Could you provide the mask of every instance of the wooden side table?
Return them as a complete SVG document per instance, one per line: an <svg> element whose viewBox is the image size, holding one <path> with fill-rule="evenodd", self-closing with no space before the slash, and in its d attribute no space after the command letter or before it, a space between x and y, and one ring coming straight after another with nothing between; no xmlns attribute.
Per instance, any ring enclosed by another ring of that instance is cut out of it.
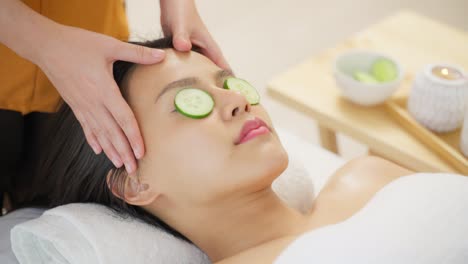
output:
<svg viewBox="0 0 468 264"><path fill-rule="evenodd" d="M437 172L458 172L410 134L387 113L384 106L366 107L356 105L341 97L332 75L332 64L337 55L352 49L363 49L383 52L397 59L403 65L405 72L405 78L400 88L394 96L399 97L407 95L413 81L413 77L425 64L437 62L448 62L457 64L468 70L468 33L430 19L410 11L401 11L396 14L387 18L329 49L307 60L273 79L268 85L268 93L273 97L300 111L305 113L318 121L322 146L336 153L338 149L335 132L340 132L346 134L368 146L372 154L376 154L416 171Z"/></svg>

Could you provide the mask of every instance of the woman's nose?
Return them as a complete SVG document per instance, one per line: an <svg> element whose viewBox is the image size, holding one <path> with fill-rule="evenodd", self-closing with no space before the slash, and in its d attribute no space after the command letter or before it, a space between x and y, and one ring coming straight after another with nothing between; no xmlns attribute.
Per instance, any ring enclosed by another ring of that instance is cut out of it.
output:
<svg viewBox="0 0 468 264"><path fill-rule="evenodd" d="M251 106L244 95L238 91L229 90L225 90L220 93L218 98L222 101L221 105L221 109L222 113L221 114L223 119L227 121L239 116L247 112L247 113L251 111Z"/></svg>

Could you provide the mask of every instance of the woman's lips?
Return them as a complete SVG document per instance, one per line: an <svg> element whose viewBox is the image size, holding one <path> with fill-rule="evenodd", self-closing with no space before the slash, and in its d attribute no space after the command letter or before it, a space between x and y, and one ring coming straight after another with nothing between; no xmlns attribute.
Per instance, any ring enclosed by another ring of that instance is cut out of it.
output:
<svg viewBox="0 0 468 264"><path fill-rule="evenodd" d="M249 132L240 140L239 144L241 144L259 135L265 134L270 132L268 128L264 126L261 126L256 129L254 129Z"/></svg>
<svg viewBox="0 0 468 264"><path fill-rule="evenodd" d="M266 123L262 120L261 119L256 117L252 120L246 121L240 133L239 138L236 142L236 145L241 144L254 138L257 136L270 132L270 130Z"/></svg>

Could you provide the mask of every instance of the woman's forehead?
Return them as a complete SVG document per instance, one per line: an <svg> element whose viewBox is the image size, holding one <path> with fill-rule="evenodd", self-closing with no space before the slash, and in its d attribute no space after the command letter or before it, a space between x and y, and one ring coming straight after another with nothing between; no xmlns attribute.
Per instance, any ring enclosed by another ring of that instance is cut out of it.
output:
<svg viewBox="0 0 468 264"><path fill-rule="evenodd" d="M158 94L170 83L188 77L196 77L200 79L212 79L214 73L221 69L205 56L195 52L179 52L172 49L166 49L166 57L162 62L151 65L137 65L128 73L123 83L123 90L125 91L127 100L132 105L137 102L144 102Z"/></svg>
<svg viewBox="0 0 468 264"><path fill-rule="evenodd" d="M186 74L195 72L202 73L205 71L215 71L218 67L206 57L203 55L192 51L186 52L182 52L176 51L172 49L166 49L166 55L165 59L161 62L156 64L148 65L138 65L137 70L140 70L143 74L147 74L150 76L156 76L162 78L173 77L185 77Z"/></svg>
<svg viewBox="0 0 468 264"><path fill-rule="evenodd" d="M151 65L138 65L131 74L129 84L131 88L134 85L138 86L143 85L149 85L154 89L161 89L168 83L180 79L188 77L197 77L201 78L205 77L211 77L214 72L219 71L220 68L213 63L213 62L203 55L192 51L186 52L181 52L170 49L166 49L166 57L162 62Z"/></svg>

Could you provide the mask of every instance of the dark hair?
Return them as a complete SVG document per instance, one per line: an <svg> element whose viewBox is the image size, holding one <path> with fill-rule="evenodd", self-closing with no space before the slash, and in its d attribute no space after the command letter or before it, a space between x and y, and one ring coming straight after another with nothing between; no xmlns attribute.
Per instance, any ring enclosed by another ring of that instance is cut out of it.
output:
<svg viewBox="0 0 468 264"><path fill-rule="evenodd" d="M125 167L116 168L103 151L97 156L87 142L80 124L71 109L66 103L62 102L58 111L54 113L49 121L47 140L43 146L39 164L34 179L35 190L29 196L29 206L52 207L72 203L95 203L107 206L123 217L134 217L159 228L179 238L189 242L191 241L160 219L141 208L127 203L112 193L108 186L106 177L109 171L113 171L108 185L115 186L123 193L125 174ZM134 67L136 63L121 61L116 61L113 65L113 76L125 99L125 92L122 87L122 83L129 70ZM143 46L162 49L173 48L171 36L146 42L130 42L130 43ZM200 52L195 46L192 50Z"/></svg>

